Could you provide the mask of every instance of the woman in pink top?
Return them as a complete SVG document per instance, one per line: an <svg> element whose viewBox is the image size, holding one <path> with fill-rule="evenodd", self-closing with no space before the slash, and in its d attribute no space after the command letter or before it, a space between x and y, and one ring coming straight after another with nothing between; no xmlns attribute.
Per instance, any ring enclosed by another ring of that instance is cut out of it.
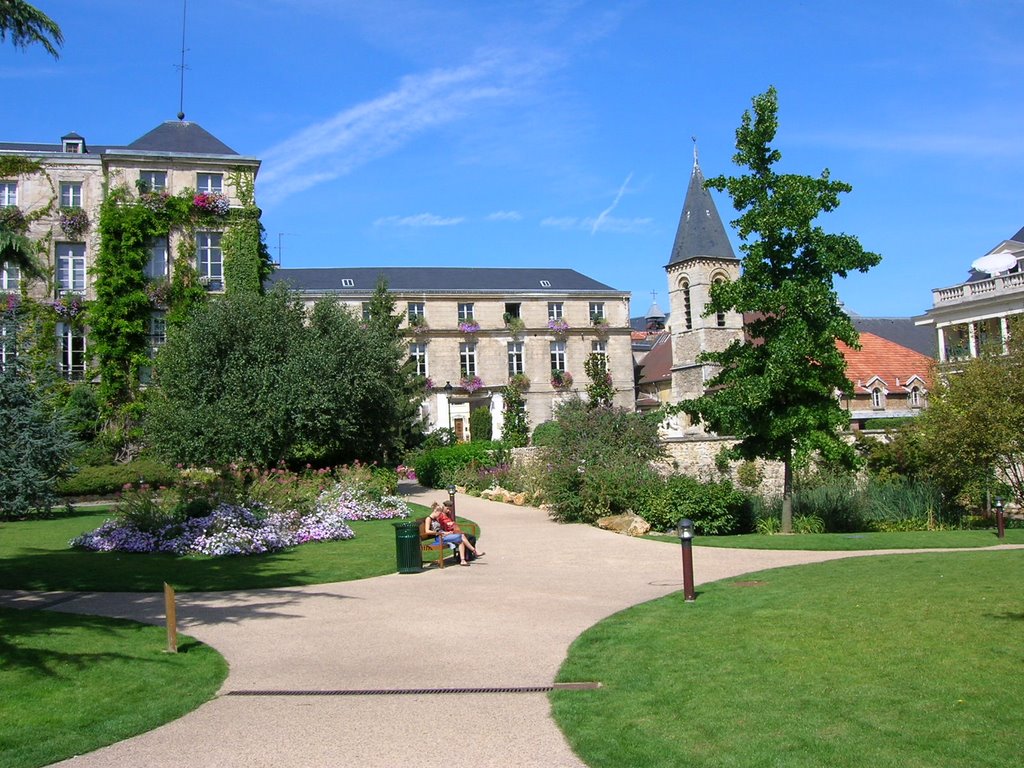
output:
<svg viewBox="0 0 1024 768"><path fill-rule="evenodd" d="M475 557L482 557L484 553L475 547L462 531L443 505L436 502L432 506L428 520L428 524L436 536L436 543L445 543L458 546L460 565L468 566L467 550L473 553Z"/></svg>

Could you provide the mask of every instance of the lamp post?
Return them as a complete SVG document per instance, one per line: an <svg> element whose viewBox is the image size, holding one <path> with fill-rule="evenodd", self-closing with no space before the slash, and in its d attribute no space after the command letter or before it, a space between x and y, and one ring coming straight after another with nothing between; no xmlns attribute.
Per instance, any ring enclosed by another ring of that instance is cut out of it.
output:
<svg viewBox="0 0 1024 768"><path fill-rule="evenodd" d="M453 484L449 484L447 487L448 494L452 512L452 520L455 520L456 511L455 506L455 502L456 486Z"/></svg>
<svg viewBox="0 0 1024 768"><path fill-rule="evenodd" d="M684 597L686 602L694 602L695 598L692 554L693 522L686 518L679 520L678 527L682 550Z"/></svg>
<svg viewBox="0 0 1024 768"><path fill-rule="evenodd" d="M446 401L448 413L449 428L450 432L453 428L452 415L452 406L451 402L453 387L449 381L447 381L444 389L446 396Z"/></svg>
<svg viewBox="0 0 1024 768"><path fill-rule="evenodd" d="M997 497L995 502L997 529L997 537L1003 539L1005 535L1005 526L1003 508L1003 501L1001 497Z"/></svg>

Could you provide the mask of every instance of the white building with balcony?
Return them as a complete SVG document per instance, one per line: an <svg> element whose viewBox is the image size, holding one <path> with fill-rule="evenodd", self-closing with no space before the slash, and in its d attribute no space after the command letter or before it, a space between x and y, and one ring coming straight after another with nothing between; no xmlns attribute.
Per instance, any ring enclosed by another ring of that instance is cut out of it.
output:
<svg viewBox="0 0 1024 768"><path fill-rule="evenodd" d="M1016 315L1024 315L1024 227L1010 238L1001 242L987 254L974 262L967 280L957 285L933 290L933 307L916 320L916 324L930 326L935 329L940 364L976 357L983 351L1005 352L1009 329L1009 319Z"/></svg>

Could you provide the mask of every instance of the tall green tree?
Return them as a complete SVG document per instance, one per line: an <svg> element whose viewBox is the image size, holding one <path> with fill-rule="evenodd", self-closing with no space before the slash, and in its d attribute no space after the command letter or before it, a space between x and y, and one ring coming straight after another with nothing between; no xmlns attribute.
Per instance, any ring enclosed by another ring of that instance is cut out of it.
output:
<svg viewBox="0 0 1024 768"><path fill-rule="evenodd" d="M607 358L605 354L591 353L584 362L585 371L589 379L589 383L586 390L588 407L593 408L611 406L614 398L614 391L611 374L607 371Z"/></svg>
<svg viewBox="0 0 1024 768"><path fill-rule="evenodd" d="M529 440L529 431L528 418L524 399L521 389L511 382L503 390L503 414L502 441L511 447L523 447L527 445Z"/></svg>
<svg viewBox="0 0 1024 768"><path fill-rule="evenodd" d="M733 311L755 318L747 321L747 339L734 341L724 351L704 353L700 359L720 365L704 396L680 404L679 408L707 425L715 433L739 437L733 457L774 459L784 464L782 531L791 532L793 466L817 451L826 461L853 464L857 455L839 434L849 421L835 395L848 389L844 359L836 346L836 339L856 348L859 338L847 314L841 309L833 282L854 270L862 272L879 263L881 256L864 250L854 235L825 233L814 220L839 206L839 195L852 191L850 185L831 179L827 169L818 177L779 173L774 169L782 154L771 146L777 132L777 94L773 87L753 99L753 113L746 111L736 132L735 163L750 172L740 176L712 178L705 183L711 188L728 192L739 215L733 223L742 242L742 274L737 280L714 285L705 314Z"/></svg>
<svg viewBox="0 0 1024 768"><path fill-rule="evenodd" d="M63 44L63 34L58 25L45 14L22 0L0 0L0 41L6 40L9 35L13 45L23 49L33 44L41 45L53 58L59 58L58 48Z"/></svg>
<svg viewBox="0 0 1024 768"><path fill-rule="evenodd" d="M46 389L33 383L21 359L6 362L0 372L0 433L5 437L0 443L0 518L25 514L33 508L47 508L56 502L56 481L66 475L75 444L64 418ZM12 339L17 331L17 323L8 312L0 313L0 322L8 339Z"/></svg>
<svg viewBox="0 0 1024 768"><path fill-rule="evenodd" d="M912 424L926 455L927 472L947 496L964 504L978 502L986 490L1009 487L1019 504L1024 504L1024 320L1013 323L1007 343L1008 355L999 350L986 352L977 358L963 362L942 373L929 396L928 408Z"/></svg>

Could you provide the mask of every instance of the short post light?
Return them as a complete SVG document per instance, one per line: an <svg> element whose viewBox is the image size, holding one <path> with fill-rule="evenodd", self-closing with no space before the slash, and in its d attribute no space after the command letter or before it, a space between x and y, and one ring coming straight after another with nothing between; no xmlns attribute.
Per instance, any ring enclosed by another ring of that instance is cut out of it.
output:
<svg viewBox="0 0 1024 768"><path fill-rule="evenodd" d="M693 531L693 522L687 518L681 518L678 527L682 550L684 597L686 602L695 602L693 569L692 549Z"/></svg>
<svg viewBox="0 0 1024 768"><path fill-rule="evenodd" d="M1005 526L1003 505L1003 501L1001 497L997 497L995 502L997 529L997 537L1001 539L1005 538Z"/></svg>
<svg viewBox="0 0 1024 768"><path fill-rule="evenodd" d="M455 512L456 514L455 502L456 486L453 484L449 484L447 487L452 514L452 520L455 521Z"/></svg>

